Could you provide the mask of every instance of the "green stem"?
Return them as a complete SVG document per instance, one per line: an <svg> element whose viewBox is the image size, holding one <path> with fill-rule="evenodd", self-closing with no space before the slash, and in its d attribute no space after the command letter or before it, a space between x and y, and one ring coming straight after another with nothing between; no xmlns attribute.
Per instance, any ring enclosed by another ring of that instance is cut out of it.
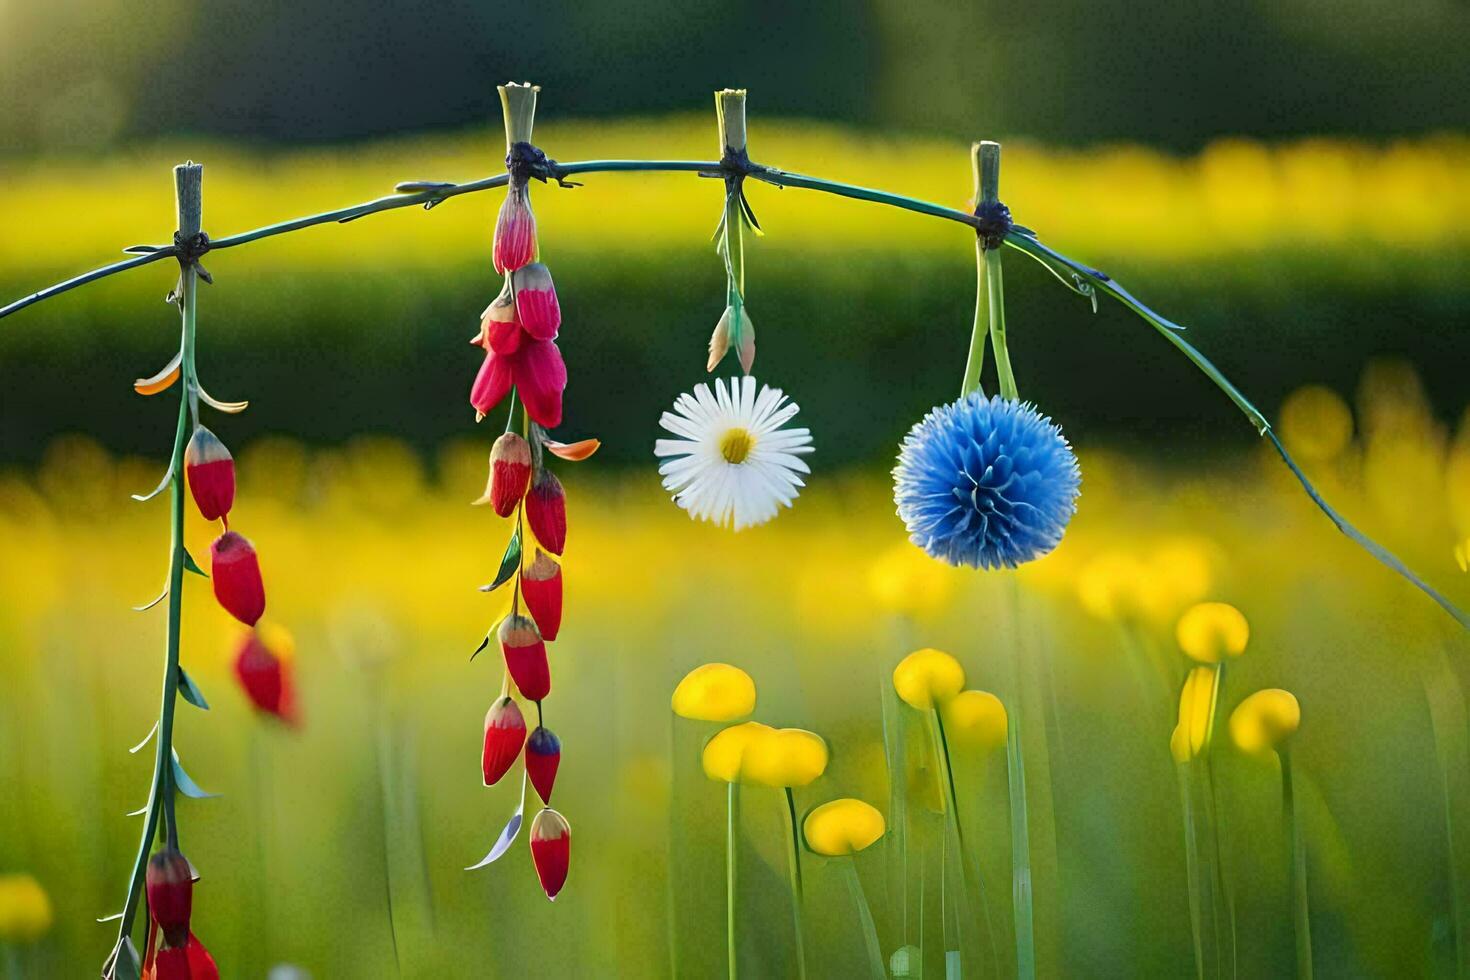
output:
<svg viewBox="0 0 1470 980"><path fill-rule="evenodd" d="M1187 763L1175 766L1178 777L1185 837L1187 881L1194 955L1198 980L1203 980L1206 971L1203 926L1205 912L1204 891L1201 884L1203 877L1201 870L1192 787L1192 773Z"/></svg>
<svg viewBox="0 0 1470 980"><path fill-rule="evenodd" d="M975 312L968 354L960 394L962 398L977 390L983 392L981 380L985 357L985 344L990 331L989 306L987 296L987 288L985 252L982 241L977 236L976 243L977 271L977 286Z"/></svg>
<svg viewBox="0 0 1470 980"><path fill-rule="evenodd" d="M996 356L1000 393L1006 399L1015 400L1019 397L1007 347L1001 255L999 249L983 250L983 260L986 283L986 294L989 311L990 329Z"/></svg>
<svg viewBox="0 0 1470 980"><path fill-rule="evenodd" d="M726 913L728 977L733 980L737 977L736 893L738 784L732 781L727 787L726 858Z"/></svg>
<svg viewBox="0 0 1470 980"><path fill-rule="evenodd" d="M1292 761L1289 751L1284 747L1279 750L1282 783L1284 828L1290 848L1290 874L1292 886L1297 975L1300 980L1311 980L1313 974L1307 875L1306 848L1300 820L1295 803Z"/></svg>
<svg viewBox="0 0 1470 980"><path fill-rule="evenodd" d="M869 904L856 867L855 858L849 857L836 859L846 866L849 887L861 922L872 977L876 980L882 980L887 976L887 972L876 928Z"/></svg>
<svg viewBox="0 0 1470 980"><path fill-rule="evenodd" d="M189 440L192 398L197 382L195 360L197 269L186 263L180 270L181 345L180 404L171 461L170 526L170 560L166 649L154 767L142 833L126 897L113 956L118 957L123 940L130 935L141 900L147 864L160 819L164 820L168 844L177 847L178 835L174 809L172 739L178 680L185 548L184 533L184 455ZM199 232L202 219L202 167L189 163L175 168L179 231L187 238Z"/></svg>
<svg viewBox="0 0 1470 980"><path fill-rule="evenodd" d="M1209 809L1215 878L1213 883L1216 893L1215 907L1217 916L1223 914L1228 943L1224 950L1227 957L1225 970L1233 977L1236 971L1237 936L1234 898L1225 857L1227 850L1224 840L1224 821L1219 809L1218 795L1213 770L1212 754L1222 720L1219 704L1225 681L1226 666L1223 661L1216 666L1216 676L1209 710L1207 734L1200 756L1206 787L1206 805Z"/></svg>
<svg viewBox="0 0 1470 980"><path fill-rule="evenodd" d="M806 961L803 922L803 884L800 857L799 831L794 795L790 787L785 787L784 791L789 818L788 827L789 857L788 870L792 901L793 923L798 970L798 975L802 978L806 978Z"/></svg>
<svg viewBox="0 0 1470 980"><path fill-rule="evenodd" d="M941 713L936 706L930 712L935 749L948 797L945 843L947 848L950 830L953 834L960 875L957 915L967 924L973 921L968 904L968 892L970 885L971 863L965 846L959 812L956 782ZM980 901L991 965L996 977L1001 974L997 941L983 878L976 870L975 875L975 887ZM947 916L943 919L947 925L949 920Z"/></svg>

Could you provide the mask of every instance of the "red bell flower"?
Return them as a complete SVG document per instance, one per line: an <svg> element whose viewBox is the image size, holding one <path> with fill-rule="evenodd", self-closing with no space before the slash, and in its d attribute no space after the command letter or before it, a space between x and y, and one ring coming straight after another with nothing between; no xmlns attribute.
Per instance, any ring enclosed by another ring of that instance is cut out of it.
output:
<svg viewBox="0 0 1470 980"><path fill-rule="evenodd" d="M512 353L500 354L486 341L487 353L471 389L470 401L477 414L477 420L485 416L515 387L529 416L544 428L554 428L561 423L563 393L567 383L566 367L558 347L552 340L539 340L523 335Z"/></svg>
<svg viewBox="0 0 1470 980"><path fill-rule="evenodd" d="M213 588L216 598L224 609L247 626L254 626L264 612L266 601L257 555L251 543L237 532L228 531L217 538L211 546Z"/></svg>
<svg viewBox="0 0 1470 980"><path fill-rule="evenodd" d="M185 471L192 496L199 510L206 520L227 519L235 496L235 470L233 458L225 445L207 428L201 425L196 427L185 451Z"/></svg>
<svg viewBox="0 0 1470 980"><path fill-rule="evenodd" d="M544 726L538 726L531 734L525 745L525 762L528 778L544 803L549 804L561 756L561 744L559 738Z"/></svg>
<svg viewBox="0 0 1470 980"><path fill-rule="evenodd" d="M516 309L521 326L528 335L536 339L549 340L556 338L561 322L561 312L553 281L547 266L539 262L534 262L513 272L511 278Z"/></svg>
<svg viewBox="0 0 1470 980"><path fill-rule="evenodd" d="M166 945L183 946L188 937L192 907L193 883L193 870L187 859L175 848L165 848L152 855L148 862L145 874L145 890L151 919L163 932Z"/></svg>
<svg viewBox="0 0 1470 980"><path fill-rule="evenodd" d="M564 488L558 478L548 470L542 469L536 475L526 499L525 513L535 537L551 553L560 556L565 548L567 525Z"/></svg>
<svg viewBox="0 0 1470 980"><path fill-rule="evenodd" d="M524 497L530 480L532 464L531 448L525 439L517 433L508 432L501 435L494 444L490 456L490 472L485 494L473 504L491 503L495 512L503 518L511 515Z"/></svg>
<svg viewBox="0 0 1470 980"><path fill-rule="evenodd" d="M519 321L511 284L508 279L499 296L482 312L480 332L471 340L471 344L499 354L512 354L518 349L524 335Z"/></svg>
<svg viewBox="0 0 1470 980"><path fill-rule="evenodd" d="M529 700L541 701L549 694L551 682L545 644L535 624L531 619L518 614L506 617L499 628L498 636L509 673L522 696Z"/></svg>
<svg viewBox="0 0 1470 980"><path fill-rule="evenodd" d="M549 899L554 900L563 888L568 874L570 851L570 826L559 812L545 807L534 818L530 831L530 846L533 862L543 889Z"/></svg>
<svg viewBox="0 0 1470 980"><path fill-rule="evenodd" d="M544 640L550 642L556 639L561 625L563 605L563 582L561 566L538 548L535 561L524 569L521 579L521 593L531 617L536 623Z"/></svg>
<svg viewBox="0 0 1470 980"><path fill-rule="evenodd" d="M484 785L489 786L496 784L503 777L519 756L526 737L526 725L521 710L514 700L507 696L496 701L485 715L482 755L482 769Z"/></svg>
<svg viewBox="0 0 1470 980"><path fill-rule="evenodd" d="M150 949L143 966L142 980L219 980L220 975L217 965L207 950L194 934L189 933L184 945L165 945L155 953Z"/></svg>
<svg viewBox="0 0 1470 980"><path fill-rule="evenodd" d="M502 274L518 269L533 261L536 250L536 225L529 201L529 189L524 181L512 180L498 214L493 246L493 260L496 271Z"/></svg>
<svg viewBox="0 0 1470 980"><path fill-rule="evenodd" d="M298 720L291 658L294 651L294 645L288 633L278 627L270 630L268 636L258 629L247 634L241 643L234 662L235 672L246 695L257 710L274 716L287 724L294 725Z"/></svg>

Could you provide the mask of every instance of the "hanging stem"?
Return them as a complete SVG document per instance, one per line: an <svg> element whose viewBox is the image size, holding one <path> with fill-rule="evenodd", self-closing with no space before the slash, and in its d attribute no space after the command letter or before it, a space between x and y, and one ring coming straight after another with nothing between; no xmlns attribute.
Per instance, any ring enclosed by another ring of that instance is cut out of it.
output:
<svg viewBox="0 0 1470 980"><path fill-rule="evenodd" d="M181 347L180 405L171 461L170 526L170 559L166 649L154 767L142 833L119 926L117 942L105 968L114 976L132 976L130 954L123 949L124 940L131 935L155 834L162 820L168 845L177 847L178 833L174 810L174 794L172 733L177 696L185 552L184 529L184 455L190 436L192 394L196 386L195 345L197 270L193 264L184 263L180 273ZM187 239L199 234L202 221L202 166L189 163L174 168L179 233Z"/></svg>
<svg viewBox="0 0 1470 980"><path fill-rule="evenodd" d="M1297 972L1298 980L1311 980L1313 974L1306 855L1306 847L1299 816L1296 809L1291 755L1286 746L1278 749L1281 767L1284 829L1289 846Z"/></svg>
<svg viewBox="0 0 1470 980"><path fill-rule="evenodd" d="M790 787L785 787L784 792L789 817L788 828L789 855L788 870L792 901L793 922L798 970L798 975L802 978L806 978L806 964L803 919L803 884L800 858L799 831L794 795Z"/></svg>

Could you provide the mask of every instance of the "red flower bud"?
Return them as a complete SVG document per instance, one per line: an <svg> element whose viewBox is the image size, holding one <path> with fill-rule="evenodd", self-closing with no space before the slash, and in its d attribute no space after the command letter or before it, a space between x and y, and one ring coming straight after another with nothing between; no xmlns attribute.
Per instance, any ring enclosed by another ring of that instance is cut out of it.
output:
<svg viewBox="0 0 1470 980"><path fill-rule="evenodd" d="M485 786L495 785L506 773L519 755L526 738L526 726L521 710L511 697L503 697L495 702L485 716L482 756L482 769Z"/></svg>
<svg viewBox="0 0 1470 980"><path fill-rule="evenodd" d="M563 582L561 566L538 548L535 561L523 571L521 581L521 593L531 617L536 623L543 639L548 642L556 640L561 625L563 606Z"/></svg>
<svg viewBox="0 0 1470 980"><path fill-rule="evenodd" d="M235 671L245 693L256 709L275 716L285 723L294 725L297 721L294 685L289 657L292 653L290 635L278 629L272 643L268 644L259 630L247 634L241 644L235 660Z"/></svg>
<svg viewBox="0 0 1470 980"><path fill-rule="evenodd" d="M510 283L507 282L501 293L482 314L481 334L472 342L498 354L506 355L514 353L520 346L522 335L521 326L517 318L517 309Z"/></svg>
<svg viewBox="0 0 1470 980"><path fill-rule="evenodd" d="M264 612L266 601L257 555L251 543L237 532L229 531L219 536L211 545L212 579L215 596L223 608L246 625L254 626Z"/></svg>
<svg viewBox="0 0 1470 980"><path fill-rule="evenodd" d="M570 827L565 818L555 810L544 808L534 818L530 831L530 846L533 862L542 886L549 899L554 900L563 888L568 873L570 852Z"/></svg>
<svg viewBox="0 0 1470 980"><path fill-rule="evenodd" d="M543 726L538 726L531 734L526 743L525 761L527 776L543 802L549 804L561 756L561 743L555 734Z"/></svg>
<svg viewBox="0 0 1470 980"><path fill-rule="evenodd" d="M542 469L536 475L526 499L525 513L535 537L551 553L559 556L564 552L567 530L564 488L558 478L548 470Z"/></svg>
<svg viewBox="0 0 1470 980"><path fill-rule="evenodd" d="M190 933L184 946L166 946L159 950L151 962L145 962L141 980L219 980L220 974L212 957L197 937Z"/></svg>
<svg viewBox="0 0 1470 980"><path fill-rule="evenodd" d="M495 512L503 518L513 513L525 494L530 480L532 459L530 446L522 436L511 431L501 435L494 444L490 456L490 472L485 493L474 504L491 503Z"/></svg>
<svg viewBox="0 0 1470 980"><path fill-rule="evenodd" d="M223 443L207 428L201 425L196 427L185 451L185 470L190 490L198 508L206 520L226 518L232 506L235 493L235 472L233 458Z"/></svg>
<svg viewBox="0 0 1470 980"><path fill-rule="evenodd" d="M176 849L166 848L154 854L149 860L145 875L145 886L150 916L163 932L166 945L183 946L188 937L192 906L193 870L186 858Z"/></svg>
<svg viewBox="0 0 1470 980"><path fill-rule="evenodd" d="M499 211L494 235L493 260L496 271L501 274L521 268L533 260L536 249L536 233L535 220L529 204L529 190L525 183L513 181Z"/></svg>
<svg viewBox="0 0 1470 980"><path fill-rule="evenodd" d="M497 634L510 675L524 699L542 701L549 693L551 684L545 644L534 622L525 616L511 614L502 623Z"/></svg>
<svg viewBox="0 0 1470 980"><path fill-rule="evenodd" d="M511 357L503 355L498 355L487 346L487 352L471 388L470 401L476 412L477 421L490 412L509 392L513 382Z"/></svg>
<svg viewBox="0 0 1470 980"><path fill-rule="evenodd" d="M531 337L541 340L550 340L556 338L561 321L561 312L553 281L548 268L543 263L534 262L512 273L516 309L522 327Z"/></svg>

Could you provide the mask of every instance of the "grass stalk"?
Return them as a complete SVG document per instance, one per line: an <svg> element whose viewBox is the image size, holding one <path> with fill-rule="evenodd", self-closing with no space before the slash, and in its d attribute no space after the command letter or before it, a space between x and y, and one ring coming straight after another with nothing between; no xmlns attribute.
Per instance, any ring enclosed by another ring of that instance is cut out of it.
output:
<svg viewBox="0 0 1470 980"><path fill-rule="evenodd" d="M1297 971L1298 980L1311 980L1313 972L1306 856L1306 845L1295 801L1292 760L1289 750L1283 746L1279 751L1281 770L1284 831L1288 844Z"/></svg>
<svg viewBox="0 0 1470 980"><path fill-rule="evenodd" d="M882 980L888 975L870 906L860 879L854 858L849 857L838 859L845 867L848 883L860 920L863 931L871 976L876 980Z"/></svg>
<svg viewBox="0 0 1470 980"><path fill-rule="evenodd" d="M794 795L790 787L785 787L784 792L789 819L787 823L789 850L788 872L791 894L794 934L799 978L806 978L806 963L803 921L803 888L800 858L800 830L798 826Z"/></svg>
<svg viewBox="0 0 1470 980"><path fill-rule="evenodd" d="M726 916L728 977L733 980L737 977L736 889L737 844L738 783L732 781L727 786L726 857Z"/></svg>

